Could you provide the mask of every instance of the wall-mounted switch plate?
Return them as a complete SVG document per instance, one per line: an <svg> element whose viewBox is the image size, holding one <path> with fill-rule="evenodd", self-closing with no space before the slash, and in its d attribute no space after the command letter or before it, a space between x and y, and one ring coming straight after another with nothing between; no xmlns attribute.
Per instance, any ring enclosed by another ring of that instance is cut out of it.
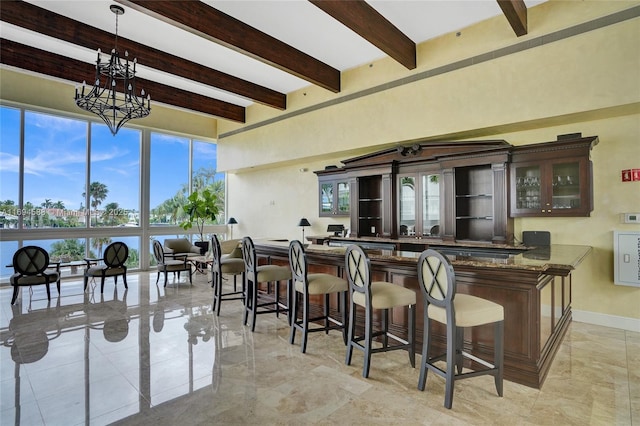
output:
<svg viewBox="0 0 640 426"><path fill-rule="evenodd" d="M623 223L636 224L634 223L640 224L640 213L623 213L622 216L622 221Z"/></svg>

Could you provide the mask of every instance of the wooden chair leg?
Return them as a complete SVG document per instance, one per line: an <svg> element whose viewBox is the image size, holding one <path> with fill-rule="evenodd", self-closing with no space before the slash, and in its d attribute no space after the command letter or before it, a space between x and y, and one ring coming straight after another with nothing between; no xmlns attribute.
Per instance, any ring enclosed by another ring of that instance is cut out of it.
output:
<svg viewBox="0 0 640 426"><path fill-rule="evenodd" d="M423 326L423 343L421 363L420 373L418 383L418 389L424 392L428 370L427 365L430 362L429 355L430 342L431 336L429 328L430 328L430 322L429 318L425 314L425 318Z"/></svg>
<svg viewBox="0 0 640 426"><path fill-rule="evenodd" d="M349 326L347 342L347 346L345 362L346 365L350 365L351 363L353 347L354 332L355 326L355 316L356 306L354 303L350 303L349 316Z"/></svg>
<svg viewBox="0 0 640 426"><path fill-rule="evenodd" d="M463 370L463 364L464 358L463 354L464 344L464 328L460 327L456 327L455 358L455 362L457 374L461 374Z"/></svg>
<svg viewBox="0 0 640 426"><path fill-rule="evenodd" d="M504 342L504 321L500 321L495 324L494 329L494 367L498 370L495 376L495 383L497 392L500 397L504 396L503 395L503 372Z"/></svg>
<svg viewBox="0 0 640 426"><path fill-rule="evenodd" d="M243 323L245 326L247 325L249 308L250 308L251 299L251 295L253 286L251 282L247 279L245 279L245 306L243 318Z"/></svg>
<svg viewBox="0 0 640 426"><path fill-rule="evenodd" d="M11 303L12 306L14 304L17 298L19 290L19 286L15 285L13 289L13 293Z"/></svg>
<svg viewBox="0 0 640 426"><path fill-rule="evenodd" d="M302 333L302 337L301 352L306 354L306 349L308 337L309 327L309 312L310 308L309 303L309 296L305 293L303 296L303 308L302 329L303 329ZM293 319L295 322L295 317Z"/></svg>
<svg viewBox="0 0 640 426"><path fill-rule="evenodd" d="M410 305L408 309L408 332L407 339L409 344L408 346L409 356L410 362L412 367L415 368L415 326L416 318L415 309L415 305Z"/></svg>
<svg viewBox="0 0 640 426"><path fill-rule="evenodd" d="M367 306L365 309L365 327L364 350L364 354L363 377L368 379L370 368L371 353L372 337L372 331L373 323L372 312L371 308Z"/></svg>
<svg viewBox="0 0 640 426"><path fill-rule="evenodd" d="M292 308L293 321L290 326L290 330L289 341L290 344L294 344L295 340L296 326L297 319L298 303L298 298L297 291L296 293L293 297Z"/></svg>
<svg viewBox="0 0 640 426"><path fill-rule="evenodd" d="M381 325L383 333L382 338L383 336L383 340L382 343L384 348L388 347L388 319L389 311L388 309L384 309L383 311L382 309L381 321Z"/></svg>
<svg viewBox="0 0 640 426"><path fill-rule="evenodd" d="M324 322L325 334L329 335L330 320L329 322L330 308L330 296L329 294L325 294L324 301L323 312L324 318Z"/></svg>
<svg viewBox="0 0 640 426"><path fill-rule="evenodd" d="M454 326L447 324L447 338L446 361L446 373L445 377L446 381L445 392L445 399L444 406L449 409L451 408L452 404L455 375L455 360L456 356L455 352L456 348L456 332Z"/></svg>
<svg viewBox="0 0 640 426"><path fill-rule="evenodd" d="M339 307L341 314L342 330L343 340L346 346L347 342L347 336L348 330L347 315L346 308L347 310L346 301L346 292L342 292L339 296L339 301L340 307Z"/></svg>

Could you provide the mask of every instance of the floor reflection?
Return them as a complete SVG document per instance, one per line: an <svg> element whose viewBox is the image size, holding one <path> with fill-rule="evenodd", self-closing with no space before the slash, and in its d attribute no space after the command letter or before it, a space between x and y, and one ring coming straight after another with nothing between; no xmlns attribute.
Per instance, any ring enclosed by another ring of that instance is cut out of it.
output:
<svg viewBox="0 0 640 426"><path fill-rule="evenodd" d="M344 364L345 349L340 333L315 334L309 340L307 354L301 354L298 345L289 345L286 317L260 316L255 334L242 324L242 302L226 301L218 318L211 310L212 294L205 274L195 274L193 287L184 279L170 281L167 287L155 285L155 273L141 273L128 276L129 290L108 280L102 295L93 283L85 294L82 281L63 281L62 295L48 302L43 287L24 288L17 304L10 307L11 288L0 288L1 425L21 425L184 424L334 424L359 423L412 424L434 423L473 424L638 424L640 415L640 374L634 366L640 365L640 334L573 322L541 391L505 381L505 398L497 398L491 378L477 378L456 384L453 411L443 408L444 383L439 377L429 376L425 393L416 390L418 371L409 367L405 354L386 353L374 355L370 379L361 378L362 357L355 357L350 367Z"/></svg>
<svg viewBox="0 0 640 426"><path fill-rule="evenodd" d="M8 319L8 326L1 329L3 359L10 357L15 367L11 379L6 375L8 363L2 362L2 423L7 424L9 412L13 411L12 424L89 424L108 413L120 413L109 420L147 411L153 406L205 387L216 388L220 381L212 379L220 374L220 367L216 361L219 345L229 341L226 330L221 330L218 318L213 315L209 298L210 289L201 283L193 287L183 281L174 282L166 287L150 284L147 274L130 276L128 289L109 283L102 295L94 283L88 292L82 292L82 282L64 282L61 295L49 301L35 286L33 291L24 288L20 299L5 312L9 303L2 289L3 319ZM65 410L44 411L37 402L57 393L58 402ZM76 384L62 395L54 390L59 387L66 388L67 383ZM28 422L24 417L24 410L38 409L41 419L37 421L38 413L30 412ZM125 400L124 395L136 396ZM13 393L13 402L8 400Z"/></svg>

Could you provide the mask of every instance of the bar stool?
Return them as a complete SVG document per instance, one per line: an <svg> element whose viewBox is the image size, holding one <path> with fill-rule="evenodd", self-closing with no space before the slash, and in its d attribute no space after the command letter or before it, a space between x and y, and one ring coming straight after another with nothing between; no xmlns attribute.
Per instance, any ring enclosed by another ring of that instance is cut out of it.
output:
<svg viewBox="0 0 640 426"><path fill-rule="evenodd" d="M362 248L356 245L351 245L346 249L345 259L347 275L349 284L350 301L349 329L345 364L350 365L353 347L362 350L364 354L363 377L367 378L369 374L371 353L384 352L395 350L408 350L411 366L415 368L415 315L416 293L412 290L387 282L371 281L370 261ZM408 307L408 335L406 340L392 334L388 330L388 315L391 308ZM355 336L356 305L365 308L365 317L364 336ZM381 330L373 331L373 309L382 310L382 319ZM382 347L372 348L372 338L382 335ZM389 337L397 343L389 346Z"/></svg>
<svg viewBox="0 0 640 426"><path fill-rule="evenodd" d="M220 312L220 308L222 301L237 300L245 300L245 264L242 258L227 256L223 257L220 242L215 234L211 238L212 262L211 268L212 274L212 284L214 296L213 303L213 309L219 317ZM232 291L223 292L223 274L232 275L234 282L234 286ZM237 276L242 274L242 286L241 290L237 290Z"/></svg>
<svg viewBox="0 0 640 426"><path fill-rule="evenodd" d="M290 242L289 249L289 260L294 286L291 311L292 318L289 342L294 345L296 328L302 332L301 352L305 354L306 350L308 333L313 332L324 331L327 335L330 330L341 328L345 345L347 341L346 328L346 296L348 289L347 281L339 277L325 273L316 273L308 274L308 265L303 245L300 241L295 240ZM323 315L309 319L310 314L309 297L313 295L324 295ZM341 320L339 321L330 316L330 294L339 293L339 310L341 314ZM298 293L302 293L303 305L302 319L298 321ZM325 324L320 328L309 328L309 323L323 320Z"/></svg>
<svg viewBox="0 0 640 426"><path fill-rule="evenodd" d="M250 237L244 237L242 241L242 251L245 268L245 277L246 289L244 320L244 325L247 325L249 313L251 315L252 321L251 328L252 332L255 330L256 318L257 314L274 313L278 316L280 312L287 312L289 324L291 323L291 298L292 276L290 267L286 266L270 265L262 265L258 266L256 256L254 243ZM258 284L262 282L267 283L275 282L275 292L272 299L263 293L259 292ZM288 281L287 290L287 304L280 303L280 281Z"/></svg>
<svg viewBox="0 0 640 426"><path fill-rule="evenodd" d="M424 331L421 368L417 389L424 391L428 368L446 379L444 407L450 409L452 405L454 384L456 380L489 374L494 376L496 389L499 396L503 396L503 349L504 311L501 305L475 296L464 294L456 294L456 281L453 267L447 257L435 250L427 249L421 255L418 262L418 279L424 300ZM482 325L494 323L494 365L463 351L464 328ZM435 357L430 357L430 323L432 319L446 326L446 353ZM462 373L464 356L487 368L464 373ZM440 368L434 363L446 358L446 371Z"/></svg>

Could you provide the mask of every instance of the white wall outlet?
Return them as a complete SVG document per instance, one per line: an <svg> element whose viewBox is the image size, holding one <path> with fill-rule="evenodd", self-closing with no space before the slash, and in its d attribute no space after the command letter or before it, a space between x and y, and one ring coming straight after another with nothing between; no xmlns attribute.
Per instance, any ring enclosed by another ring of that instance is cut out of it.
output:
<svg viewBox="0 0 640 426"><path fill-rule="evenodd" d="M625 223L633 224L635 223L640 224L640 213L623 213L622 216L622 222Z"/></svg>

